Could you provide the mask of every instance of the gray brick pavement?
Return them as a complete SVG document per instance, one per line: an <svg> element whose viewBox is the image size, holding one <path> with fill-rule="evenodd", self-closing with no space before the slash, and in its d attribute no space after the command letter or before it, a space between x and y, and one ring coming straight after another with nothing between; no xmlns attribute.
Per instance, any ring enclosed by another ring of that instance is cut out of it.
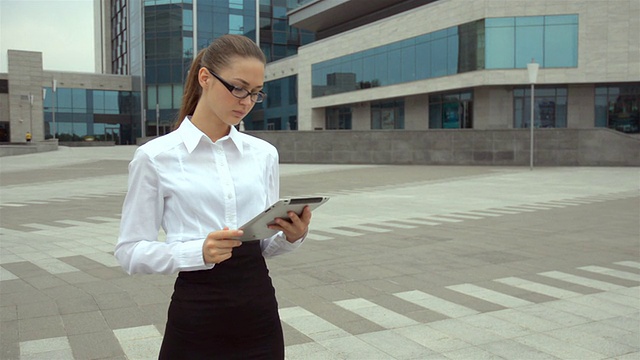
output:
<svg viewBox="0 0 640 360"><path fill-rule="evenodd" d="M605 359L640 359L640 171L636 168L536 168L387 166L282 165L282 195L329 194L332 201L314 213L311 236L300 250L268 261L277 291L289 359L478 359L482 358ZM174 276L126 276L111 256L117 236L120 208L126 189L126 167L135 147L61 148L58 152L0 158L0 359L151 359L157 357Z"/></svg>

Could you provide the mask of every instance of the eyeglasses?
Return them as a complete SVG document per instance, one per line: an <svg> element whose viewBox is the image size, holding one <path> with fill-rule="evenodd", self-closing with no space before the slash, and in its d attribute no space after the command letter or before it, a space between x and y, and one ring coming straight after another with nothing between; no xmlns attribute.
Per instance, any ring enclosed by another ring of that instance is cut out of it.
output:
<svg viewBox="0 0 640 360"><path fill-rule="evenodd" d="M262 103L267 95L263 91L253 92L253 93L243 88L235 86L230 84L224 80L210 69L206 68L210 74L220 81L228 90L233 96L239 99L243 99L250 96L250 100L255 103Z"/></svg>

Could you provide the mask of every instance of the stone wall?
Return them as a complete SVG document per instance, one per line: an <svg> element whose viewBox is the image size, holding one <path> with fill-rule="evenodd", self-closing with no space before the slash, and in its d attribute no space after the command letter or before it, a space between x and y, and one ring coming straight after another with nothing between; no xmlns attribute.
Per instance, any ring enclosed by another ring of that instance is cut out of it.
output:
<svg viewBox="0 0 640 360"><path fill-rule="evenodd" d="M432 165L483 165L528 166L530 159L530 132L526 129L500 129L496 130L470 130L380 131L373 130L363 131L282 131L274 132L260 131L246 132L271 143L279 149L281 163L356 164L409 164ZM534 166L640 166L640 138L607 129L536 129L534 133Z"/></svg>

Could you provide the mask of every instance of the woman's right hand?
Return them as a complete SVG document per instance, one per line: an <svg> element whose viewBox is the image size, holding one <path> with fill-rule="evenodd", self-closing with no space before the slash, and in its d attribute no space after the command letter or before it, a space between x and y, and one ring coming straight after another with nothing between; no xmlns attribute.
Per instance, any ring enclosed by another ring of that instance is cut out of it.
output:
<svg viewBox="0 0 640 360"><path fill-rule="evenodd" d="M244 232L241 230L230 230L227 226L222 230L216 231L209 233L203 244L203 256L205 264L217 264L229 259L232 255L232 249L239 246L243 243L238 240L234 240L233 238L241 236Z"/></svg>

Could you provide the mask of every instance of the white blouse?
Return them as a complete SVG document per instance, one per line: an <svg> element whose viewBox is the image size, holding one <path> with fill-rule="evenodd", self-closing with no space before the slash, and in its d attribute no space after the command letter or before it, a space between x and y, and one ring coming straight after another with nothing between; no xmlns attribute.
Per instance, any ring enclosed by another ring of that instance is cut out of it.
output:
<svg viewBox="0 0 640 360"><path fill-rule="evenodd" d="M279 173L278 154L276 148L265 141L239 132L232 126L229 134L214 143L186 118L177 130L147 143L137 149L129 166L128 191L124 201L119 236L114 255L128 273L155 273L170 274L178 272L211 269L214 265L204 263L202 247L208 233L225 228L236 229L279 199ZM296 249L305 238L290 244L280 232L270 238L261 240L262 253L266 258ZM157 241L160 227L166 232L166 242Z"/></svg>

